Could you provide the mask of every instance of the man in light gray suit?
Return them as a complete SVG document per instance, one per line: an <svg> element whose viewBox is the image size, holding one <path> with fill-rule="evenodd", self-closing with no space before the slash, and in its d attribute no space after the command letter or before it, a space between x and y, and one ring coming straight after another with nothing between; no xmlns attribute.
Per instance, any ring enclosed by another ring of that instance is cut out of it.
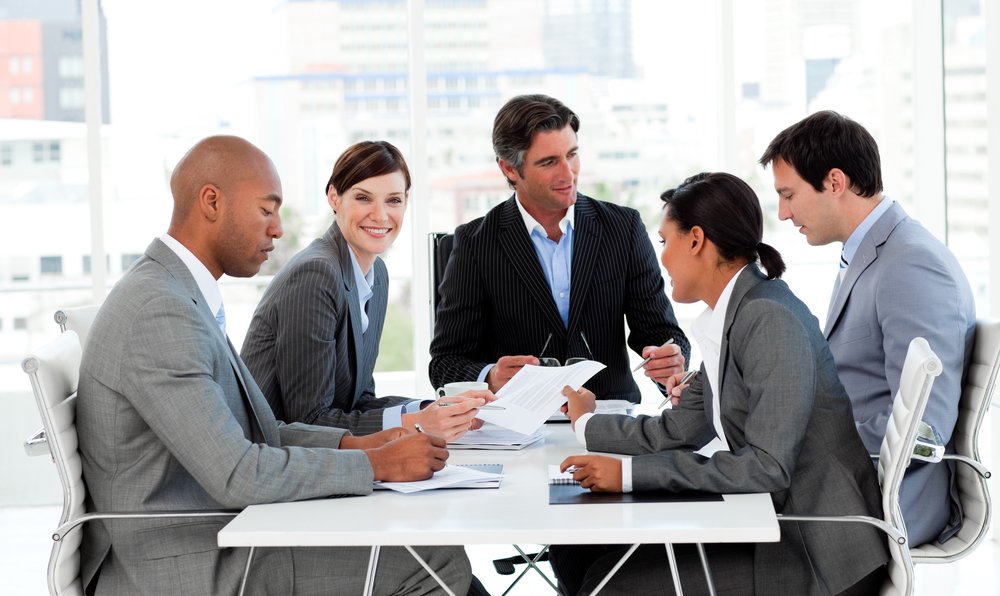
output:
<svg viewBox="0 0 1000 596"><path fill-rule="evenodd" d="M950 442L958 414L958 404L975 328L975 305L967 278L950 250L882 193L879 150L872 136L861 125L833 111L821 111L780 132L759 161L772 167L779 204L779 219L792 221L812 246L843 242L841 263L824 329L841 378L850 397L859 434L870 452L879 452L910 340L916 336L925 337L944 365L944 372L936 379L923 420L935 428L946 443ZM901 505L912 545L946 540L959 530L961 520L951 465L914 462L908 470L901 488Z"/></svg>
<svg viewBox="0 0 1000 596"><path fill-rule="evenodd" d="M447 454L442 439L392 429L360 438L342 430L276 421L262 394L225 335L224 310L216 280L224 273L244 278L255 274L282 233L279 215L281 185L272 162L259 149L238 137L211 137L196 144L179 162L170 181L175 204L170 227L112 290L95 321L84 350L77 405L77 426L89 511L238 509L252 504L370 493L373 480L411 480L425 478L443 467ZM83 584L98 594L235 594L248 557L246 549L219 549L216 535L225 522L211 519L91 522L85 526L81 566ZM369 551L365 548L287 549L259 549L250 568L249 591L258 594L359 593L363 587ZM375 589L380 594L424 594L438 590L436 583L404 549L383 549ZM464 592L469 582L469 563L461 547L421 548L420 554L453 589Z"/></svg>

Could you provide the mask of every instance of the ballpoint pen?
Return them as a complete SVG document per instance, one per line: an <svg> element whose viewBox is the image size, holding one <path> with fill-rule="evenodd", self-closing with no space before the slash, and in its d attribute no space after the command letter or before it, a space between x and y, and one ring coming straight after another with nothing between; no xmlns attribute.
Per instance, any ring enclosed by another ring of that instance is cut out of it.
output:
<svg viewBox="0 0 1000 596"><path fill-rule="evenodd" d="M492 410L505 410L505 407L501 406L491 405L487 404L478 407L477 409ZM458 405L456 402L444 401L439 400L436 402L439 407L444 407Z"/></svg>
<svg viewBox="0 0 1000 596"><path fill-rule="evenodd" d="M651 355L640 362L631 372L636 372L645 365L652 360L653 356ZM673 337L664 344L665 345L673 344L674 342Z"/></svg>
<svg viewBox="0 0 1000 596"><path fill-rule="evenodd" d="M699 373L700 369L694 369L687 372L675 386L683 385L688 383ZM669 402L672 397L668 395L664 400L657 408L662 408Z"/></svg>

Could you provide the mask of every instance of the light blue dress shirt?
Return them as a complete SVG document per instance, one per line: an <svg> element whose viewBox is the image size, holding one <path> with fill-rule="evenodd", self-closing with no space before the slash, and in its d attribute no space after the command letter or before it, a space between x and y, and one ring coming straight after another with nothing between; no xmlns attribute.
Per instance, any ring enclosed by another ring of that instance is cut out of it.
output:
<svg viewBox="0 0 1000 596"><path fill-rule="evenodd" d="M871 228L882 215L890 208L894 201L884 196L879 203L857 227L851 234L843 246L842 254L849 267L858 248L861 242Z"/></svg>
<svg viewBox="0 0 1000 596"><path fill-rule="evenodd" d="M369 325L369 320L366 308L368 301L373 297L374 277L374 267L370 268L367 274L363 273L353 250L349 250L355 278L358 300L360 308L362 335L366 332ZM383 409L383 430L403 425L400 417L405 413L420 411L421 399L409 402L388 408Z"/></svg>

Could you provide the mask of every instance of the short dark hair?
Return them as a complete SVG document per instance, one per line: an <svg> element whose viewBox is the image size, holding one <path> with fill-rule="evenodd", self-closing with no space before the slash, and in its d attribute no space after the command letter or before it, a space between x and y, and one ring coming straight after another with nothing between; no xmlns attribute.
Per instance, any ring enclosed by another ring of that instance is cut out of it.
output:
<svg viewBox="0 0 1000 596"><path fill-rule="evenodd" d="M534 134L540 131L558 131L569 125L574 132L578 132L580 124L578 116L559 100L542 94L516 96L508 101L497 113L494 123L492 141L497 161L503 160L523 176L524 157L531 144ZM508 183L513 189L513 182L508 179Z"/></svg>
<svg viewBox="0 0 1000 596"><path fill-rule="evenodd" d="M883 191L879 151L875 140L864 127L847 117L833 111L819 111L785 129L773 139L758 162L765 167L778 159L785 161L818 192L824 191L823 183L830 170L837 167L849 177L851 191L862 197L872 197Z"/></svg>
<svg viewBox="0 0 1000 596"><path fill-rule="evenodd" d="M367 179L399 171L404 175L407 192L411 185L411 180L407 165L399 149L385 141L363 141L353 145L344 151L337 160L334 166L326 188L327 195L331 186L340 194L344 193L357 183Z"/></svg>
<svg viewBox="0 0 1000 596"><path fill-rule="evenodd" d="M722 258L727 261L745 260L749 263L760 261L770 279L779 278L785 270L785 265L779 252L769 245L762 242L763 232L763 218L759 200L753 190L742 179L727 173L712 173L704 172L687 178L677 187L661 194L666 217L677 225L679 229L686 232L697 226L703 229L706 238L712 241Z"/></svg>

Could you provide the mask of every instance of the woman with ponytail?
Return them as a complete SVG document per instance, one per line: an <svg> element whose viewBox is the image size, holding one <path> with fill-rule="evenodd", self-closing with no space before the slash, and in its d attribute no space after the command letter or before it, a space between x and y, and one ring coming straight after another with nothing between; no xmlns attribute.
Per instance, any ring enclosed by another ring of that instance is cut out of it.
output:
<svg viewBox="0 0 1000 596"><path fill-rule="evenodd" d="M661 259L670 277L675 302L704 302L707 308L694 322L691 334L699 343L704 358L698 374L688 385L678 385L681 374L671 378L666 385L680 399L676 407L657 416L594 415L593 394L567 389L569 415L577 435L590 451L615 452L633 456L624 460L600 455L569 456L561 468L575 467L574 478L593 491L705 491L715 493L769 492L777 513L794 514L882 516L879 489L871 461L855 429L851 407L817 320L779 278L786 268L778 251L762 241L762 212L756 195L744 181L726 173L702 173L663 193L664 215L660 229L663 250ZM706 548L718 594L877 594L888 558L884 537L867 524L781 523L781 542L743 545L708 544ZM646 594L671 593L672 581L663 546L643 545L610 580L611 593ZM613 546L566 553L576 547L553 547L553 565L567 591L588 594L625 551ZM685 594L708 593L695 550L679 549L679 573ZM565 560L574 560L574 566L559 566Z"/></svg>

